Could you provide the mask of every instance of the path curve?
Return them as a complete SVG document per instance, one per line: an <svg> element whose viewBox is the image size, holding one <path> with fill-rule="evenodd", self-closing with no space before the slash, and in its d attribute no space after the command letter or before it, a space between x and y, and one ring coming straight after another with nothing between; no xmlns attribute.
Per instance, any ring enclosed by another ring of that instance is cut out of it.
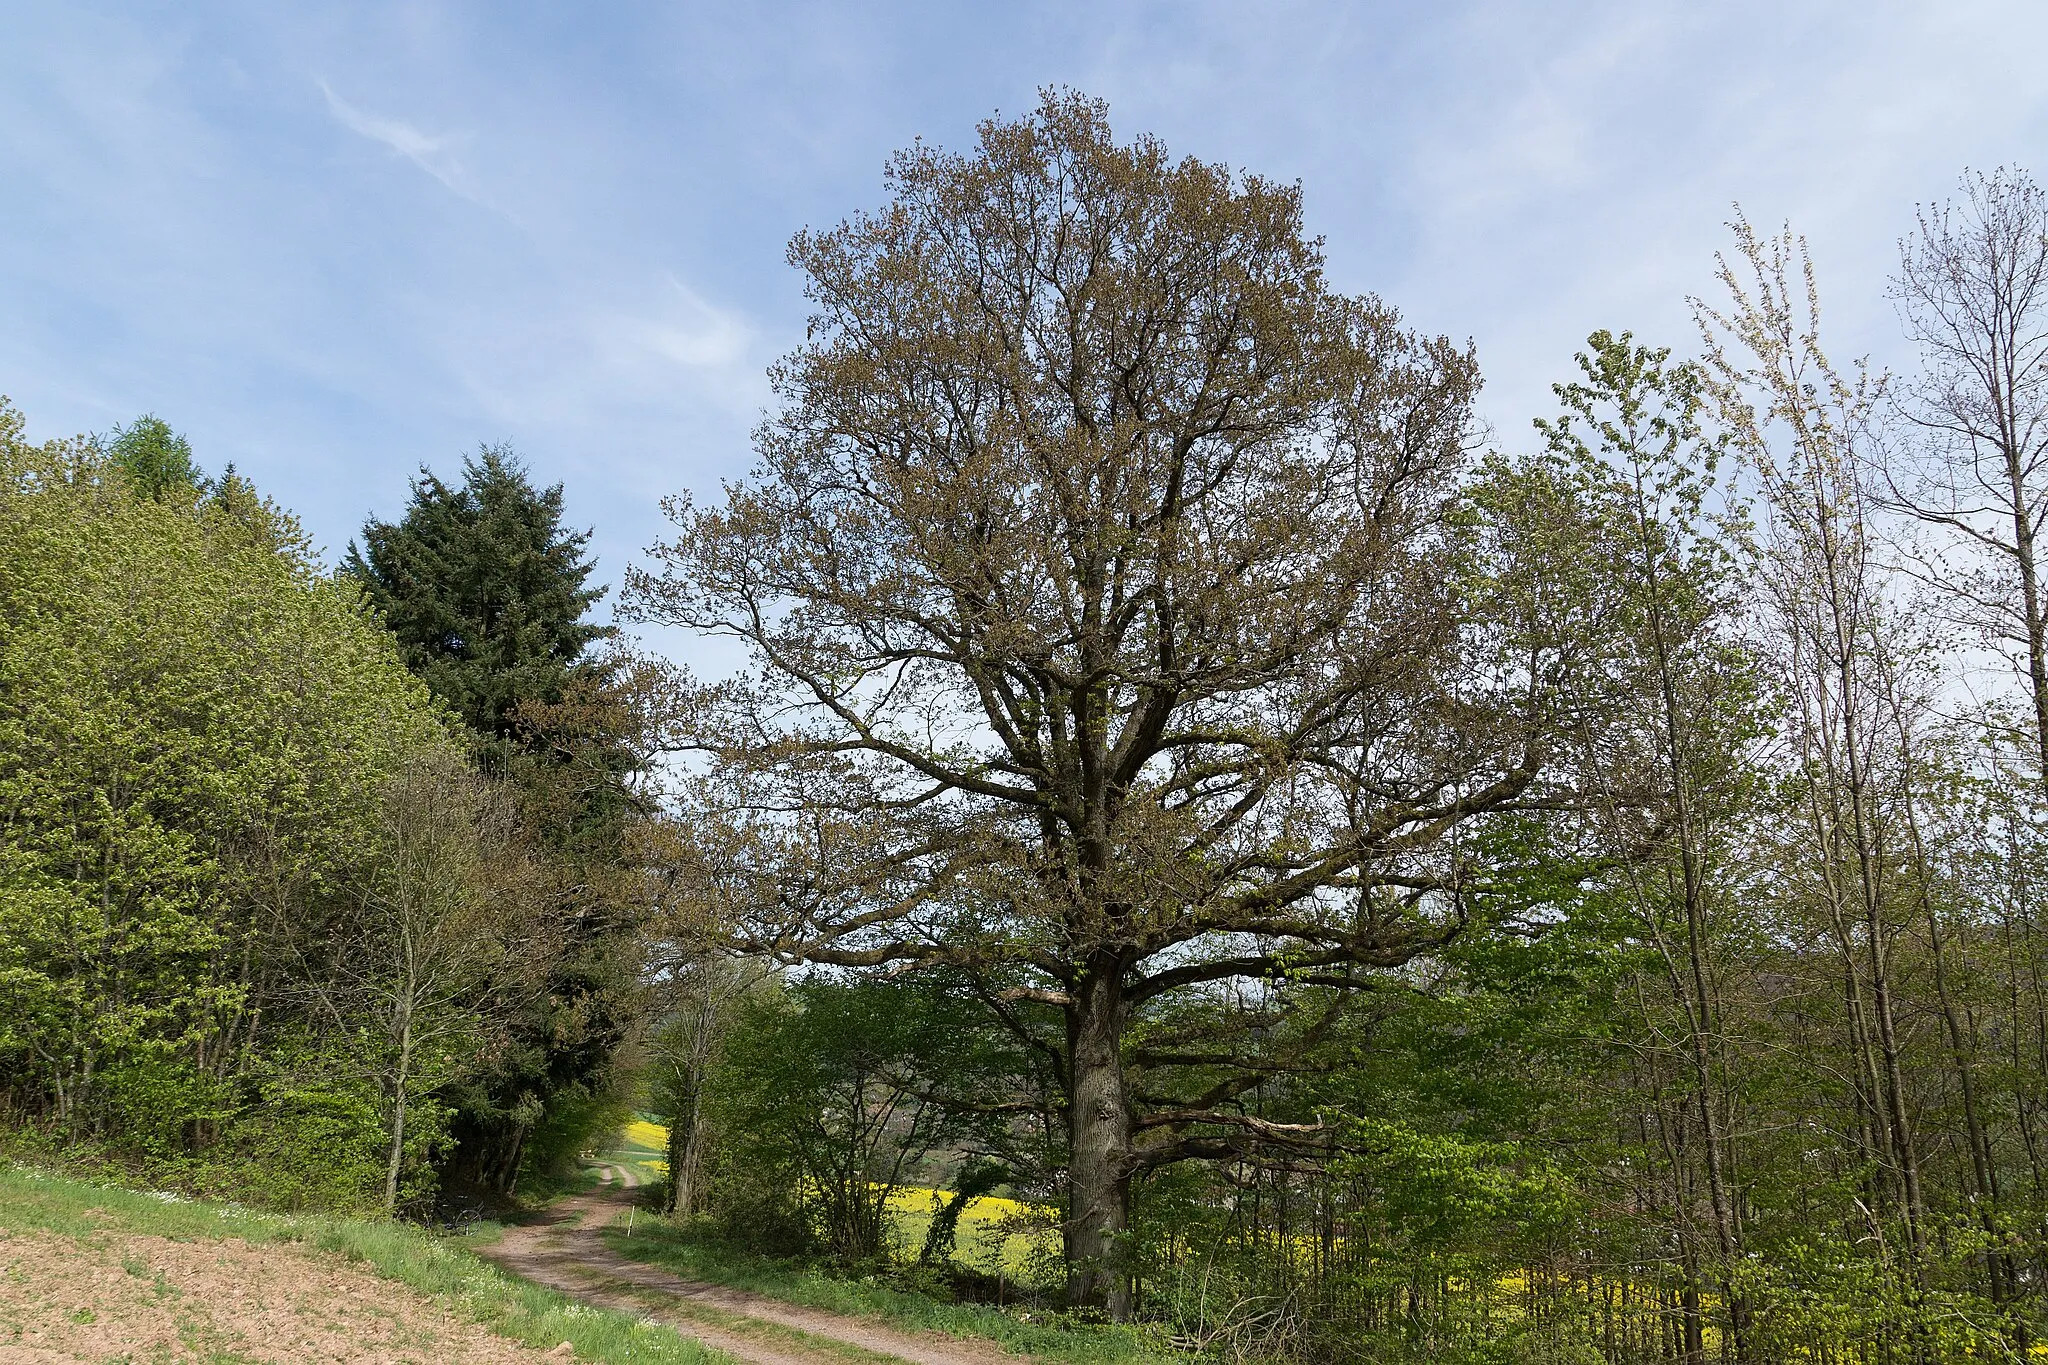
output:
<svg viewBox="0 0 2048 1365"><path fill-rule="evenodd" d="M1020 1365L1025 1359L990 1343L968 1342L936 1334L912 1334L871 1321L799 1306L745 1291L684 1278L654 1266L627 1259L606 1246L599 1230L634 1203L627 1170L605 1167L606 1181L621 1181L554 1204L540 1222L507 1226L501 1241L478 1252L502 1268L588 1304L649 1316L752 1365L812 1365L827 1360L846 1365L846 1355L827 1346L807 1347L798 1339L763 1340L690 1313L692 1307L762 1322L918 1365Z"/></svg>

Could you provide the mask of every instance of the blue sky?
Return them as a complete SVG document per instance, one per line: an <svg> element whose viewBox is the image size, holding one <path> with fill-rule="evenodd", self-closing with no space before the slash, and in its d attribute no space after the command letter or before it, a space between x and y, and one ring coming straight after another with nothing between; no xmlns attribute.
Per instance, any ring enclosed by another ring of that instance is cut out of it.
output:
<svg viewBox="0 0 2048 1365"><path fill-rule="evenodd" d="M2048 4L1565 3L455 4L105 4L0 0L0 383L40 437L99 429L152 410L189 435L208 469L232 462L300 515L331 556L371 512L394 515L420 462L448 469L480 441L510 441L544 479L565 481L572 519L593 527L605 582L663 530L657 498L743 473L769 361L801 337L804 302L782 252L791 233L879 203L884 159L914 137L964 149L979 117L1030 108L1039 85L1065 82L1106 98L1120 130L1156 132L1172 149L1299 181L1341 287L1382 293L1421 326L1476 340L1488 384L1482 407L1501 444L1520 444L1587 331L1604 325L1689 347L1688 294L1707 293L1733 201L1761 223L1788 219L1813 241L1836 350L1905 363L1882 283L1917 202L1948 195L1962 167L2019 164L2048 174Z"/></svg>

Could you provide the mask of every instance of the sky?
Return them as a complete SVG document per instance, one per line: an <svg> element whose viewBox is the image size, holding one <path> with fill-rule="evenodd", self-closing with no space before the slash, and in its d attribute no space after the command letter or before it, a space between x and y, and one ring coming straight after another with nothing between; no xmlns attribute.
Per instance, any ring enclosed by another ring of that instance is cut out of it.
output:
<svg viewBox="0 0 2048 1365"><path fill-rule="evenodd" d="M1106 98L1118 134L1154 133L1173 151L1300 183L1335 284L1392 301L1415 326L1475 342L1486 382L1480 408L1499 446L1522 447L1588 332L1604 326L1686 351L1697 345L1687 298L1712 295L1733 209L1805 234L1818 261L1831 352L1911 367L1884 285L1917 204L1951 196L1963 168L2019 165L2048 175L2048 5L2033 3L1578 2L1180 3L731 4L143 3L0 0L0 385L39 438L98 431L152 411L188 436L203 467L232 465L298 514L331 561L370 516L396 517L421 464L449 473L481 442L512 444L542 482L560 482L610 584L664 531L664 494L710 498L751 465L749 434L769 399L764 369L803 338L802 281L783 259L790 235L881 205L887 157L915 139L967 151L981 118L1027 112L1048 84Z"/></svg>

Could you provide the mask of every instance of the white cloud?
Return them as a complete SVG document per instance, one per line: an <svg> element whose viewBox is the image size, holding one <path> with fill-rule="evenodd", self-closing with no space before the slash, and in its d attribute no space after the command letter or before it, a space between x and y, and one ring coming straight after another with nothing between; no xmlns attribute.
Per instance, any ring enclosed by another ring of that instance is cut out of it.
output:
<svg viewBox="0 0 2048 1365"><path fill-rule="evenodd" d="M688 369L717 369L742 361L752 338L752 329L740 315L713 305L673 275L666 277L676 305L664 318L618 318L611 323L616 335L661 359Z"/></svg>
<svg viewBox="0 0 2048 1365"><path fill-rule="evenodd" d="M344 127L389 149L395 154L409 160L458 196L487 207L455 151L470 140L467 134L429 134L400 119L373 114L353 106L337 95L323 79L318 84L333 115Z"/></svg>

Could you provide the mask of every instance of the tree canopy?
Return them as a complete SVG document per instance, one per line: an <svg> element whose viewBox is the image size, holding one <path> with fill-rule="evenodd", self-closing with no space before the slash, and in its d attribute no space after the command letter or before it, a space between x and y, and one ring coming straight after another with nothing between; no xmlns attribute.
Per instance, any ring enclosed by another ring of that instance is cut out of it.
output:
<svg viewBox="0 0 2048 1365"><path fill-rule="evenodd" d="M323 574L291 519L232 477L205 494L188 481L137 487L126 464L86 443L26 444L18 414L0 407L0 974L0 1087L16 1112L45 1113L74 1141L117 1138L154 1159L236 1163L256 1151L284 1159L264 1168L278 1198L363 1201L384 1172L382 1064L362 1018L309 1007L305 965L330 959L358 934L355 897L384 864L383 812L388 786L416 761L464 762L458 736L350 583ZM402 1156L409 1189L438 1130L429 1120Z"/></svg>

